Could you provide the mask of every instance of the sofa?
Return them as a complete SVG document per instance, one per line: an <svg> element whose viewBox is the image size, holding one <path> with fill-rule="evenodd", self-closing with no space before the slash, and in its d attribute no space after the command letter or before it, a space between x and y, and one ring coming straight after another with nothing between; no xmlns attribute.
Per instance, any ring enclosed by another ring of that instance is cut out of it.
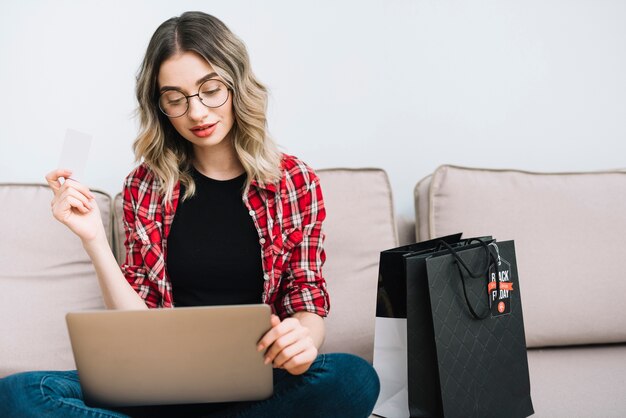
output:
<svg viewBox="0 0 626 418"><path fill-rule="evenodd" d="M327 257L324 272L331 297L331 313L326 321L327 336L323 352L345 351L373 361L379 252L395 246L457 232L470 236L492 235L499 240L515 239L526 333L533 402L537 417L626 417L626 281L623 276L622 261L626 248L622 235L626 230L626 171L557 174L442 166L415 186L415 220L396 219L389 179L382 169L318 169L327 211L325 248ZM0 377L20 371L75 368L64 319L68 311L104 308L93 268L77 237L51 217L50 206L52 191L42 184L0 184L0 203L2 208L0 250ZM94 189L110 243L118 261L124 259L121 198Z"/></svg>

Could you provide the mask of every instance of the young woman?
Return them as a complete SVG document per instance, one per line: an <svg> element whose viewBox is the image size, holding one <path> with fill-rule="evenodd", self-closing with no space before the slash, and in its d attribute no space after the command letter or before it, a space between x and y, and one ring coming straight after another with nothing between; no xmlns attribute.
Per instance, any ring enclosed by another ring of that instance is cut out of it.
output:
<svg viewBox="0 0 626 418"><path fill-rule="evenodd" d="M140 309L225 304L266 303L272 307L271 329L259 340L258 349L265 351L266 363L273 363L275 392L273 398L257 402L104 409L85 406L76 372L27 372L0 379L0 416L83 416L114 417L145 414L149 416L238 416L261 417L291 416L364 417L371 413L380 388L374 368L360 358L345 354L318 354L324 338L324 320L329 308L329 298L321 268L325 259L322 228L325 212L319 180L314 171L296 157L280 153L266 131L266 89L251 72L246 46L218 19L200 12L188 12L164 22L153 35L136 81L141 130L134 144L136 159L142 163L125 179L123 196L127 259L120 270L108 245L97 204L88 188L71 179L71 172L60 168L45 176L54 193L52 206L53 216L77 234L94 264L106 306L112 309Z"/></svg>

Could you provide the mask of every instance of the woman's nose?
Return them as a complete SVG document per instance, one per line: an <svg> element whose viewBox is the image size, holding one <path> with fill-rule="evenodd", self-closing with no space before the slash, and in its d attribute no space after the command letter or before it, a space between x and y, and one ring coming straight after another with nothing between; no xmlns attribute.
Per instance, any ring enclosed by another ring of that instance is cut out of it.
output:
<svg viewBox="0 0 626 418"><path fill-rule="evenodd" d="M202 103L199 96L189 97L189 104L188 115L192 120L196 121L200 121L204 120L210 109Z"/></svg>

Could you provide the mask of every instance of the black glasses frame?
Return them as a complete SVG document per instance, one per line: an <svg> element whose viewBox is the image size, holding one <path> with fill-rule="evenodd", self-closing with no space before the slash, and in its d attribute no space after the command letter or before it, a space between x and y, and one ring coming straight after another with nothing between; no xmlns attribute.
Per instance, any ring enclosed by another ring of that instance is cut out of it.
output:
<svg viewBox="0 0 626 418"><path fill-rule="evenodd" d="M176 118L184 116L188 112L189 108L190 99L193 97L198 97L200 103L209 108L218 108L222 106L227 102L230 95L231 90L223 81L216 79L208 79L201 84L198 89L198 93L191 95L187 95L182 91L178 89L173 89L171 88L162 92L157 99L157 103L160 110L165 116L172 118ZM222 103L216 106L210 106L203 102L200 96L200 92L204 84L208 82L215 82L215 81L219 82L225 86L227 91L227 95ZM171 91L176 91L180 93L185 97L186 101L186 107L185 111L181 114L177 116L170 116L161 106L161 97L165 94Z"/></svg>

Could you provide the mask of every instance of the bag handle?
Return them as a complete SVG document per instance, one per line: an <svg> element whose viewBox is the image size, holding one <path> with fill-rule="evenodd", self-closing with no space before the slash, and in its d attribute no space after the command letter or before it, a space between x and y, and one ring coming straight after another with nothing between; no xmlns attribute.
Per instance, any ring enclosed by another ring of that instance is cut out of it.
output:
<svg viewBox="0 0 626 418"><path fill-rule="evenodd" d="M487 310L483 315L479 315L473 307L469 299L467 291L465 277L462 271L461 266L466 271L471 278L475 278L488 277L491 261L494 262L496 274L496 289L499 295L500 289L500 283L498 267L498 260L494 258L493 254L490 250L488 244L482 240L476 238L472 238L467 243L468 245L475 241L479 242L485 251L486 259L486 267L475 273L471 271L465 262L461 258L451 245L443 241L439 241L439 244L446 248L454 258L457 263L458 270L461 277L463 288L464 297L468 308L471 314L475 319L482 320L487 318L491 311L489 304ZM487 297L489 298L489 293L487 293Z"/></svg>

